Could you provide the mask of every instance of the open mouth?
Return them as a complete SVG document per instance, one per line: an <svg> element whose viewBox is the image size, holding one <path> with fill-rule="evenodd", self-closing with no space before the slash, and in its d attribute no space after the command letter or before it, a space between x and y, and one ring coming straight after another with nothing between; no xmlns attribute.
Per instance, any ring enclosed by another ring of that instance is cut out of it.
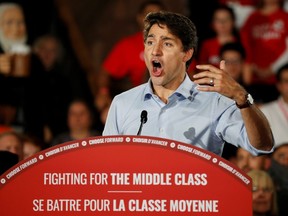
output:
<svg viewBox="0 0 288 216"><path fill-rule="evenodd" d="M155 60L153 62L152 60L153 68L161 68L162 67L160 62Z"/></svg>
<svg viewBox="0 0 288 216"><path fill-rule="evenodd" d="M160 62L156 60L153 60L152 62L153 68L153 72L154 76L160 76L162 71L162 66Z"/></svg>

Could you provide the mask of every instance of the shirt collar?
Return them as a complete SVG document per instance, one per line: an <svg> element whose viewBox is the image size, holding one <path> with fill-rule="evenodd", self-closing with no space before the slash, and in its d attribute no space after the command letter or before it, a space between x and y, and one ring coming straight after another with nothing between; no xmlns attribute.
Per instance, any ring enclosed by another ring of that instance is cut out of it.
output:
<svg viewBox="0 0 288 216"><path fill-rule="evenodd" d="M186 99L191 97L192 94L196 87L196 84L191 81L187 73L186 72L185 78L184 80L178 88L179 89L176 89L175 93L179 95L179 94L186 98Z"/></svg>
<svg viewBox="0 0 288 216"><path fill-rule="evenodd" d="M186 74L184 80L176 90L173 94L175 94L179 96L182 96L189 99L194 91L196 91L196 87L197 85L193 82L190 79L187 73ZM150 99L152 97L153 93L151 79L149 79L146 86L144 90L144 100Z"/></svg>
<svg viewBox="0 0 288 216"><path fill-rule="evenodd" d="M146 84L146 86L144 90L144 101L150 99L152 97L153 93L151 79L150 77L148 81Z"/></svg>

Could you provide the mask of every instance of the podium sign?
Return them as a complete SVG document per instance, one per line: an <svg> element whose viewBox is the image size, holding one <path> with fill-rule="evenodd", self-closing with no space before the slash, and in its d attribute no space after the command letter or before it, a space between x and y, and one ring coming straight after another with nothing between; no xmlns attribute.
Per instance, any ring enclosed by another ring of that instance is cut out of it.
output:
<svg viewBox="0 0 288 216"><path fill-rule="evenodd" d="M252 215L252 204L251 179L239 169L224 159L212 153L194 146L171 140L153 137L141 136L102 136L64 143L45 150L19 163L0 176L0 215L6 216L27 215L81 215L177 215L222 215L247 216Z"/></svg>

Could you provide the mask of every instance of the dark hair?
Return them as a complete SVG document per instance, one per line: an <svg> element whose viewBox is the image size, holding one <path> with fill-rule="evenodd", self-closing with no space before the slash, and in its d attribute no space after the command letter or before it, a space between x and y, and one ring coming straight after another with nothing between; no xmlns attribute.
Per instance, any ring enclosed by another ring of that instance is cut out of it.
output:
<svg viewBox="0 0 288 216"><path fill-rule="evenodd" d="M233 9L225 4L219 4L214 10L212 18L213 19L216 11L223 10L227 11L230 15L232 19L233 23L234 22L236 21L236 17Z"/></svg>
<svg viewBox="0 0 288 216"><path fill-rule="evenodd" d="M244 48L240 42L228 42L230 43L225 43L225 44L221 46L219 54L221 58L222 57L224 52L232 50L233 51L234 51L238 52L241 56L242 59L245 59L246 57L246 53Z"/></svg>
<svg viewBox="0 0 288 216"><path fill-rule="evenodd" d="M141 4L140 5L138 10L138 14L140 14L144 12L146 8L147 7L151 5L155 5L164 10L165 10L166 7L165 6L161 1L157 0L147 0L149 1L145 1Z"/></svg>
<svg viewBox="0 0 288 216"><path fill-rule="evenodd" d="M94 107L93 104L89 103L86 99L80 97L80 98L77 97L75 98L71 101L70 102L68 108L68 112L70 108L75 104L80 103L84 105L90 113L94 113L93 112Z"/></svg>
<svg viewBox="0 0 288 216"><path fill-rule="evenodd" d="M234 10L230 7L224 4L219 4L213 11L212 21L210 22L214 21L213 20L216 12L219 11L223 10L229 13L230 16L234 24L233 26L232 33L237 39L238 40L240 40L240 37L238 29L237 29L235 24L236 20L236 16ZM214 33L215 35L215 32Z"/></svg>
<svg viewBox="0 0 288 216"><path fill-rule="evenodd" d="M193 56L195 53L197 48L197 44L198 40L196 28L193 22L187 17L181 14L164 11L159 11L161 12L152 12L147 15L144 21L144 42L146 42L148 35L149 32L151 28L154 24L156 24L160 27L163 25L167 26L168 29L170 33L177 37L181 40L183 47L183 51L187 51L190 49L194 49L194 51ZM191 63L193 58L191 56L191 59L186 62L186 68L188 68Z"/></svg>
<svg viewBox="0 0 288 216"><path fill-rule="evenodd" d="M284 71L288 70L288 63L285 64L278 69L276 74L276 78L279 83L281 81L281 77L284 72Z"/></svg>

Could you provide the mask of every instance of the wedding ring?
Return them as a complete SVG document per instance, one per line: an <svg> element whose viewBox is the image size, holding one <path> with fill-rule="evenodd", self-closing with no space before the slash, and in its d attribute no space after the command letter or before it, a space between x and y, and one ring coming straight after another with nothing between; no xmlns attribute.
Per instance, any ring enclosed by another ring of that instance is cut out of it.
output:
<svg viewBox="0 0 288 216"><path fill-rule="evenodd" d="M209 84L210 86L214 86L214 80L215 79L211 78Z"/></svg>

